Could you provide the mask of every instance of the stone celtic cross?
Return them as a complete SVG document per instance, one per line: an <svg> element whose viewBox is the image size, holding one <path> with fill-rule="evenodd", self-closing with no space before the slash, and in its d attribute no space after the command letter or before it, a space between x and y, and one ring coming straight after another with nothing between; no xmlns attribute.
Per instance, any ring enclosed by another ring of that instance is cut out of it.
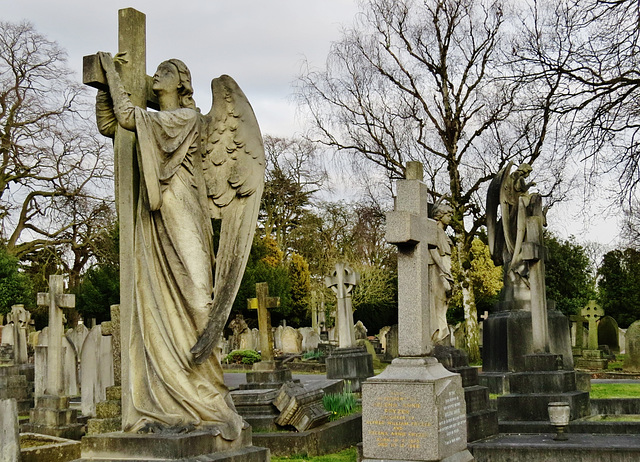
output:
<svg viewBox="0 0 640 462"><path fill-rule="evenodd" d="M336 263L334 272L329 276L325 277L325 285L333 290L337 297L337 321L339 348L350 348L356 346L355 335L353 325L353 317L351 293L354 287L358 284L360 277L358 273L354 271L347 265L343 263Z"/></svg>
<svg viewBox="0 0 640 462"><path fill-rule="evenodd" d="M401 357L425 356L432 352L431 310L429 292L429 245L437 245L438 226L436 220L428 218L428 195L427 186L422 182L423 170L421 162L407 162L405 180L397 180L397 194L394 211L387 213L387 223L386 238L388 242L398 247L398 352Z"/></svg>
<svg viewBox="0 0 640 462"><path fill-rule="evenodd" d="M269 313L267 309L275 308L280 306L280 297L269 297L269 291L267 282L256 283L256 298L248 299L247 302L248 308L257 310L258 314L258 319L261 353L262 361L272 361L274 358L272 333Z"/></svg>
<svg viewBox="0 0 640 462"><path fill-rule="evenodd" d="M604 314L604 310L592 299L581 311L581 315L588 321L589 325L589 331L588 350L598 350L598 343L597 322Z"/></svg>
<svg viewBox="0 0 640 462"><path fill-rule="evenodd" d="M64 333L62 308L71 308L75 307L75 294L63 294L63 275L51 275L49 278L49 293L37 293L37 304L40 306L49 306L49 334L47 354L47 377L45 395L62 396L63 390L63 370L62 363L63 357L62 344L62 340Z"/></svg>

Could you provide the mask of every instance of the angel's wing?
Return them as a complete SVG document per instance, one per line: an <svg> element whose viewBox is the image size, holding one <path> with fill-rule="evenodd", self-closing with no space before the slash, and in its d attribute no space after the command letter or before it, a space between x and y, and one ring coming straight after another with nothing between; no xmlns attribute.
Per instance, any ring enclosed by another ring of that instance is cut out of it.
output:
<svg viewBox="0 0 640 462"><path fill-rule="evenodd" d="M497 173L491 182L488 189L486 205L486 213L487 231L489 247L492 259L497 266L503 265L503 253L505 241L504 222L509 218L502 216L499 220L498 215L498 210L503 204L503 188L504 180L508 177L513 163L509 161L509 164Z"/></svg>
<svg viewBox="0 0 640 462"><path fill-rule="evenodd" d="M242 279L253 239L264 183L265 157L261 133L252 108L243 92L231 77L223 75L212 81L213 104L210 113L202 117L203 170L212 217L221 219L220 237L216 256L214 292L208 324L191 351L197 364L204 362L218 343Z"/></svg>

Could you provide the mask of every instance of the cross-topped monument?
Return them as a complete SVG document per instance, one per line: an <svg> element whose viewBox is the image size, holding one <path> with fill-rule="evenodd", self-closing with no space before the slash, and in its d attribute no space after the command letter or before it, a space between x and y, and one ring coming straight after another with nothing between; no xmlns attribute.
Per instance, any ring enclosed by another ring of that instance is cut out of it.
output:
<svg viewBox="0 0 640 462"><path fill-rule="evenodd" d="M126 326L130 325L134 304L134 236L135 214L138 195L139 175L138 171L135 133L118 127L116 131L114 140L116 191L116 204L118 213L120 258L120 302L121 318ZM118 70L123 84L133 104L143 108L150 107L158 109L157 99L152 90L152 78L146 74L146 15L132 8L118 10L118 53L125 53L126 62L118 63ZM90 55L83 58L83 81L86 85L103 90L108 90L106 79L98 55ZM122 367L121 372L122 386L129 390L128 367ZM124 328L120 341L124 345L129 345L129 332ZM127 349L122 349L122 366L128 363ZM130 393L123 393L123 407L130 398Z"/></svg>
<svg viewBox="0 0 640 462"><path fill-rule="evenodd" d="M336 263L334 272L329 276L325 277L325 285L333 290L337 297L337 322L339 345L340 348L350 348L356 346L356 342L353 324L352 300L351 293L353 289L359 282L360 275L344 263Z"/></svg>
<svg viewBox="0 0 640 462"><path fill-rule="evenodd" d="M280 297L269 297L268 283L262 282L256 284L256 298L247 299L248 308L257 310L258 314L258 319L261 354L262 361L272 361L274 360L272 331L268 309L275 308L280 306Z"/></svg>
<svg viewBox="0 0 640 462"><path fill-rule="evenodd" d="M598 350L598 342L597 321L604 315L604 311L594 300L590 300L587 306L585 306L581 311L581 316L587 320L589 325L588 330L589 330L588 345L589 350Z"/></svg>
<svg viewBox="0 0 640 462"><path fill-rule="evenodd" d="M407 162L405 180L398 180L394 211L387 213L387 225L386 238L388 242L398 247L398 351L400 356L408 357L428 355L432 349L431 335L432 331L430 324L431 314L429 291L429 245L436 245L438 226L436 220L428 218L428 195L427 186L422 182L423 171L421 162Z"/></svg>
<svg viewBox="0 0 640 462"><path fill-rule="evenodd" d="M40 306L49 306L49 334L47 356L47 377L45 395L62 396L63 392L63 372L62 361L63 357L62 340L64 334L63 321L63 313L61 308L71 308L75 307L75 294L63 294L63 275L51 275L49 278L49 293L37 293L37 304Z"/></svg>

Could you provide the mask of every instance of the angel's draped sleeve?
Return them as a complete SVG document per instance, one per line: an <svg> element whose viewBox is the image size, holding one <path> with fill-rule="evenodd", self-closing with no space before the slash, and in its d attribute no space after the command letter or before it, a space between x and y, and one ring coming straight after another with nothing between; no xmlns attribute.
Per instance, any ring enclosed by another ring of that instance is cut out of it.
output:
<svg viewBox="0 0 640 462"><path fill-rule="evenodd" d="M135 108L135 120L140 148L139 158L141 174L148 197L150 210L159 210L162 205L162 192L170 180L182 164L188 152L197 148L198 134L198 115L196 111L186 108L173 111L149 112L139 108Z"/></svg>
<svg viewBox="0 0 640 462"><path fill-rule="evenodd" d="M110 138L114 138L116 129L118 122L114 112L113 103L109 93L101 90L99 90L96 97L96 120L99 131L102 135Z"/></svg>

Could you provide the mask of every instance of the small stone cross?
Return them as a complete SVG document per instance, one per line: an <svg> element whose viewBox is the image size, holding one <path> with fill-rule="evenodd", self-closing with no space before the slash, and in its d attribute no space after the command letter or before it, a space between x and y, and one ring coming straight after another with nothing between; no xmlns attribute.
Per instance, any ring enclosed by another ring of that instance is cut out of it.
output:
<svg viewBox="0 0 640 462"><path fill-rule="evenodd" d="M422 164L418 162L407 162L406 179L396 181L397 195L393 212L387 213L387 223L386 238L388 242L398 247L398 352L401 357L419 357L428 355L432 349L431 332L431 311L429 289L429 264L430 260L429 245L437 245L438 227L437 221L428 217L428 195L427 186L422 182L423 174Z"/></svg>
<svg viewBox="0 0 640 462"><path fill-rule="evenodd" d="M604 311L594 300L590 300L589 304L581 310L581 315L588 321L589 325L589 335L588 350L598 350L598 344L597 321L604 315Z"/></svg>
<svg viewBox="0 0 640 462"><path fill-rule="evenodd" d="M359 283L360 275L344 263L336 263L334 272L329 276L325 277L325 285L330 288L336 293L338 302L337 313L337 321L339 348L348 348L356 346L355 334L353 326L353 315L351 293L354 287Z"/></svg>
<svg viewBox="0 0 640 462"><path fill-rule="evenodd" d="M7 315L7 323L13 323L13 335L14 359L16 364L24 364L28 363L27 338L27 329L31 319L31 313L24 309L24 305L13 305L11 311Z"/></svg>
<svg viewBox="0 0 640 462"><path fill-rule="evenodd" d="M101 332L103 336L111 336L113 355L114 381L114 385L118 386L121 385L121 336L120 331L121 327L120 318L120 305L111 305L110 309L111 315L111 321L108 321L101 323Z"/></svg>
<svg viewBox="0 0 640 462"><path fill-rule="evenodd" d="M47 380L45 394L56 396L62 396L63 390L63 373L62 362L63 358L62 343L62 338L64 334L63 323L63 314L61 308L71 308L75 307L75 294L63 294L63 275L50 275L49 280L49 293L37 293L37 304L40 306L49 306L49 334L47 356Z"/></svg>
<svg viewBox="0 0 640 462"><path fill-rule="evenodd" d="M258 319L260 342L262 361L272 361L274 358L272 332L268 309L275 308L280 306L280 297L269 297L268 283L262 282L256 284L256 298L248 299L247 304L249 309L256 309L258 313Z"/></svg>

